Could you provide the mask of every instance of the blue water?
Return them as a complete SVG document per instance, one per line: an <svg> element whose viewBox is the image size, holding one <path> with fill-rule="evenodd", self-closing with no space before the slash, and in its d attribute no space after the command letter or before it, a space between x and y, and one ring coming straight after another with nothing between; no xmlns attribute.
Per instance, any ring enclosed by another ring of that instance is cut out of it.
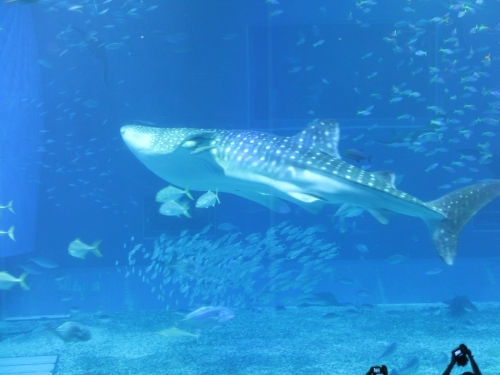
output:
<svg viewBox="0 0 500 375"><path fill-rule="evenodd" d="M286 136L298 133L316 118L335 118L340 124L339 151L345 161L368 171L394 171L398 188L426 202L474 183L500 178L500 98L499 1L488 0L443 2L431 1L222 1L66 1L43 0L29 4L20 1L1 4L0 49L20 43L27 34L12 26L12 16L34 29L29 42L36 45L36 58L11 48L1 61L30 61L12 75L8 86L0 87L4 118L17 118L5 104L36 117L22 119L22 133L1 123L0 155L7 161L1 164L0 207L12 200L16 213L0 209L0 232L15 224L19 238L15 242L6 234L0 235L0 269L16 277L27 271L28 292L16 285L10 290L0 290L2 317L105 312L163 310L188 312L204 306L219 305L234 309L237 321L239 308L297 306L319 293L333 294L339 302L357 305L440 303L465 294L473 302L498 302L500 270L500 199L489 203L470 220L461 233L455 265L447 266L437 255L425 224L417 218L399 215L383 226L366 211L353 212L352 217L335 216L338 206L328 205L315 215L291 203L289 213L277 213L246 199L220 192L220 203L207 209L196 209L191 201L190 217L160 216L154 195L169 184L146 168L126 147L119 132L122 125L257 130ZM77 238L89 245L99 239L102 258L90 254L83 260L69 255L67 246ZM289 254L303 240L303 261ZM322 245L337 255L325 259L318 257ZM161 259L151 265L155 248ZM306 272L302 264L317 260ZM192 191L195 199L206 191Z"/></svg>

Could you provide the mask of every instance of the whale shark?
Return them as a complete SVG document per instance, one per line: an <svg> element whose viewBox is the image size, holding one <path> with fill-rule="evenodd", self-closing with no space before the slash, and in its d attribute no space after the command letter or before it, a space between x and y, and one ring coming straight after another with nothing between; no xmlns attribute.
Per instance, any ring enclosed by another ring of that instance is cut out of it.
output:
<svg viewBox="0 0 500 375"><path fill-rule="evenodd" d="M124 125L121 129L122 138L133 154L149 169L161 178L181 188L199 191L210 190L234 194L258 203L278 212L287 212L290 208L285 202L296 204L313 213L317 213L327 204L348 204L366 209L382 224L387 224L390 218L396 214L402 214L420 218L427 224L437 253L446 264L452 265L457 253L459 235L463 227L481 208L500 195L500 180L488 180L453 191L433 201L425 202L395 187L395 174L387 171L370 172L356 167L342 160L338 148L340 130L338 122L330 119L319 119L312 122L301 132L293 136L281 136L259 131L185 128L164 128L139 125Z"/></svg>

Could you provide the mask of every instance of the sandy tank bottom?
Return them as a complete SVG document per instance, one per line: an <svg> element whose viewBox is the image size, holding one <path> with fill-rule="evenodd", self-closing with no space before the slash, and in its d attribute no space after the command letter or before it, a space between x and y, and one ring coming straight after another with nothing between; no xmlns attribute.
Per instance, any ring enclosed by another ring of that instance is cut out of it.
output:
<svg viewBox="0 0 500 375"><path fill-rule="evenodd" d="M68 375L95 375L214 374L331 374L342 375L365 374L372 364L386 364L390 370L403 368L408 362L417 359L418 369L402 372L406 374L441 374L449 361L451 350L463 342L469 347L484 374L500 374L500 303L483 303L477 304L479 311L468 312L460 317L450 316L447 305L441 304L398 305L380 305L373 307L337 306L276 309L272 308L235 309L235 318L223 325L203 331L197 341L195 337L165 337L156 332L172 326L171 313L156 311L118 313L114 314L77 314L68 319L86 325L93 335L89 341L66 343L45 327L56 327L65 320L1 322L0 358L53 355L59 356L55 374ZM379 357L392 342L397 349L385 359ZM179 329L195 332L192 328L178 323Z"/></svg>

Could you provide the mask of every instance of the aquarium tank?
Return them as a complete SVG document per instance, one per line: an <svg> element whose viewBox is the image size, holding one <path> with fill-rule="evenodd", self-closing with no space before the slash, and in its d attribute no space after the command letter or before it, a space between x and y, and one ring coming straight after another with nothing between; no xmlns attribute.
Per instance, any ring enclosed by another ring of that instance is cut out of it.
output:
<svg viewBox="0 0 500 375"><path fill-rule="evenodd" d="M0 0L0 374L86 375L335 374L500 374L500 0L70 0Z"/></svg>

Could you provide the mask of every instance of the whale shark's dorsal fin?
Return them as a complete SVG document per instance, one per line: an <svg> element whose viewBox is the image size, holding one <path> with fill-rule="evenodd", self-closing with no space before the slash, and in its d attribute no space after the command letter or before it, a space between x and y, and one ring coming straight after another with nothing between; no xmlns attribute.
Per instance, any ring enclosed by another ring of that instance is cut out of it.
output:
<svg viewBox="0 0 500 375"><path fill-rule="evenodd" d="M396 180L396 176L393 172L389 171L382 170L380 171L375 171L371 173L375 175L379 178L383 180L387 183L388 183L390 187L395 189L396 188L395 184Z"/></svg>
<svg viewBox="0 0 500 375"><path fill-rule="evenodd" d="M325 153L336 159L342 159L338 151L339 134L339 126L337 121L329 119L323 119L321 120L315 120L309 124L304 130L292 137L292 140L298 143L300 148L304 148L304 151L311 149Z"/></svg>

